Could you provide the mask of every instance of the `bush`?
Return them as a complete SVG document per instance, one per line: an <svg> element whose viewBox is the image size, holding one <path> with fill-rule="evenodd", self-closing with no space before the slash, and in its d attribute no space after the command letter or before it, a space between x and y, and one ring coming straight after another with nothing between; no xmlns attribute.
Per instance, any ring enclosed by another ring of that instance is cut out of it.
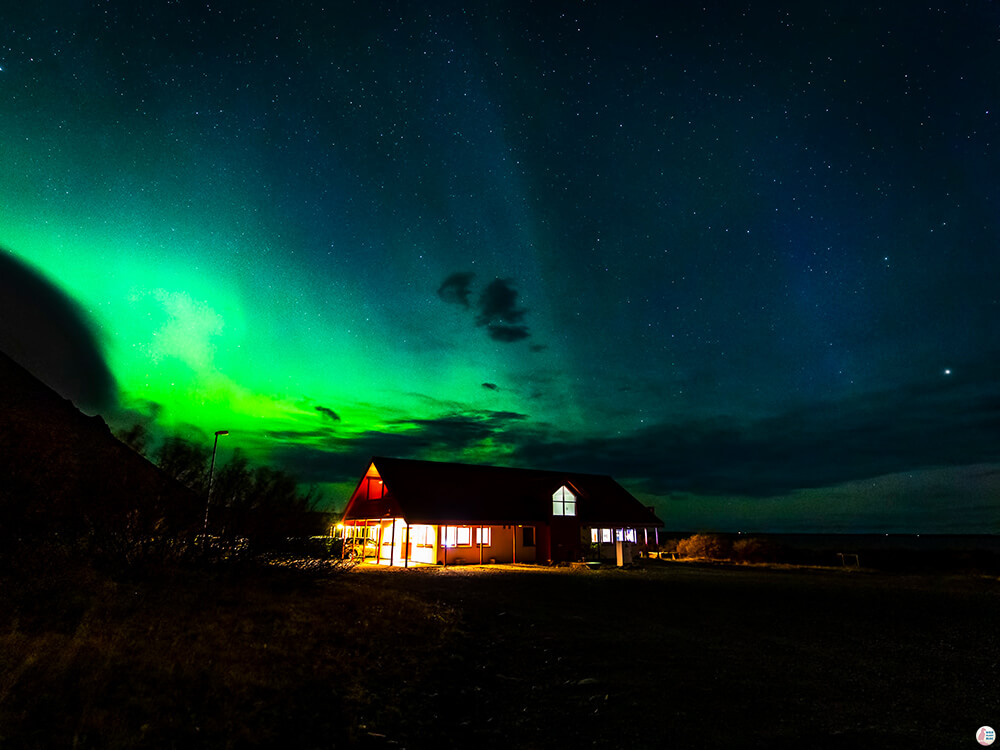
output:
<svg viewBox="0 0 1000 750"><path fill-rule="evenodd" d="M701 558L713 560L721 560L730 559L732 551L730 543L721 536L710 534L697 534L677 542L676 551L680 557L693 558Z"/></svg>

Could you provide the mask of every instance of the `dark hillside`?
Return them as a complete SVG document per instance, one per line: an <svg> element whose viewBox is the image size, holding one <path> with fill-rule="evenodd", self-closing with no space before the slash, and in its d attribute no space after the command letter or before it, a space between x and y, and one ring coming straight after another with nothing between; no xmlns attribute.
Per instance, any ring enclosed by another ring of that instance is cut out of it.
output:
<svg viewBox="0 0 1000 750"><path fill-rule="evenodd" d="M105 549L150 536L195 529L202 501L115 437L101 417L88 417L5 354L0 353L0 544L57 537L63 540L86 538Z"/></svg>

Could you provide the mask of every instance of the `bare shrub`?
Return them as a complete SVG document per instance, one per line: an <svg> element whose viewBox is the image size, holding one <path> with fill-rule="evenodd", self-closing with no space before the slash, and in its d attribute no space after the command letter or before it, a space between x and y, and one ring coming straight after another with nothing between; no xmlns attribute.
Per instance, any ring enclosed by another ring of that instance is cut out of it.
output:
<svg viewBox="0 0 1000 750"><path fill-rule="evenodd" d="M676 552L680 557L719 560L729 559L732 551L730 543L722 537L714 534L697 534L677 542Z"/></svg>

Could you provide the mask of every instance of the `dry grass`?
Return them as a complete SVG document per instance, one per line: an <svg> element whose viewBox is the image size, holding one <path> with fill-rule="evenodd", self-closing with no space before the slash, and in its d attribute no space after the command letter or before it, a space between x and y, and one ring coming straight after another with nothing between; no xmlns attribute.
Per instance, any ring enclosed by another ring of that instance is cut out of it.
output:
<svg viewBox="0 0 1000 750"><path fill-rule="evenodd" d="M495 569L359 571L376 588L412 591L450 603L462 616L462 631L455 636L454 659L442 664L433 684L442 696L413 707L412 716L435 716L438 730L424 735L445 746L542 748L604 746L644 748L729 746L771 748L934 748L960 746L984 723L997 720L993 675L1000 661L1000 638L993 624L1000 615L1000 588L995 580L960 576L905 576L826 570L774 570L662 564L632 571L544 570L518 574Z"/></svg>
<svg viewBox="0 0 1000 750"><path fill-rule="evenodd" d="M994 680L1000 656L1000 587L995 579L897 576L840 572L702 568L667 564L632 571L480 568L391 570L362 568L340 575L273 567L174 572L129 583L66 564L32 577L0 576L0 648L0 746L105 748L376 747L710 747L945 747L969 744L978 725L998 721Z"/></svg>
<svg viewBox="0 0 1000 750"><path fill-rule="evenodd" d="M402 592L361 591L361 581L346 576L329 581L287 570L244 569L238 571L181 572L153 581L117 582L96 578L87 589L76 588L78 605L62 612L58 598L64 586L41 592L53 609L47 612L38 599L21 599L7 611L0 640L0 747L247 747L284 743L293 748L356 744L369 714L380 716L404 700L407 685L386 683L381 675L402 672L417 679L454 628L455 612ZM385 645L411 646L400 654ZM7 589L20 584L6 580Z"/></svg>

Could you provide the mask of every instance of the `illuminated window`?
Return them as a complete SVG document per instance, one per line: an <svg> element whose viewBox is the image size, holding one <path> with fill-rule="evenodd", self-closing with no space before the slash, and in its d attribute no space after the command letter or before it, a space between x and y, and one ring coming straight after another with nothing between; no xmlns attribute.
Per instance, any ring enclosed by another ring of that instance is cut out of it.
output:
<svg viewBox="0 0 1000 750"><path fill-rule="evenodd" d="M564 485L557 490L553 495L553 516L576 516L576 496Z"/></svg>
<svg viewBox="0 0 1000 750"><path fill-rule="evenodd" d="M591 535L591 543L598 543L599 539L599 530L595 528L590 529Z"/></svg>
<svg viewBox="0 0 1000 750"><path fill-rule="evenodd" d="M461 527L453 527L452 526L444 528L444 542L445 546L450 547L460 546L461 547L471 547L472 543L471 528L467 526Z"/></svg>
<svg viewBox="0 0 1000 750"><path fill-rule="evenodd" d="M636 543L636 530L632 528L628 528L630 529L625 529L625 540L629 542Z"/></svg>
<svg viewBox="0 0 1000 750"><path fill-rule="evenodd" d="M526 526L522 528L522 547L535 547L535 528L532 526Z"/></svg>
<svg viewBox="0 0 1000 750"><path fill-rule="evenodd" d="M610 543L612 540L612 530L607 528L601 529L602 539L602 543Z"/></svg>
<svg viewBox="0 0 1000 750"><path fill-rule="evenodd" d="M434 531L433 527L426 525L414 525L410 527L410 541L414 543L417 547L432 547L434 544Z"/></svg>
<svg viewBox="0 0 1000 750"><path fill-rule="evenodd" d="M488 527L478 527L476 530L476 544L479 546L491 546L491 529Z"/></svg>

